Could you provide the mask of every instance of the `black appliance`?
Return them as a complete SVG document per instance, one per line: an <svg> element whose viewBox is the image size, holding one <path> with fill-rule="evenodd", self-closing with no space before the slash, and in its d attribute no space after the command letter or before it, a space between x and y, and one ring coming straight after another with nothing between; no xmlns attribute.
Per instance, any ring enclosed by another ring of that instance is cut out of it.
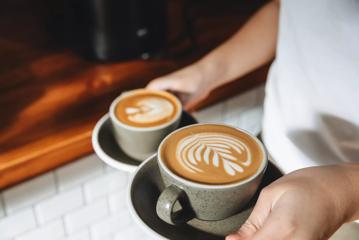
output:
<svg viewBox="0 0 359 240"><path fill-rule="evenodd" d="M77 51L89 58L102 61L106 61L123 60L135 58L147 58L163 47L166 41L167 29L167 5L166 0L66 0L65 5L65 38L68 44Z"/></svg>

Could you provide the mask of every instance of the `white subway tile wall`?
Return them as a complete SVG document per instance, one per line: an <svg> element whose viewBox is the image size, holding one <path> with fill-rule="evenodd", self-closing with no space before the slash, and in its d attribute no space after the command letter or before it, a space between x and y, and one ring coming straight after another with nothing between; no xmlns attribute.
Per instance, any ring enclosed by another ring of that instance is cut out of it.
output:
<svg viewBox="0 0 359 240"><path fill-rule="evenodd" d="M82 187L77 187L65 192L61 192L56 195L55 196L40 202L34 208L37 215L37 218L40 224L44 224L46 222L55 218L61 217L63 215L72 211L73 210L82 206L84 202L82 191Z"/></svg>
<svg viewBox="0 0 359 240"><path fill-rule="evenodd" d="M80 159L73 163L67 165L56 170L55 173L59 190L62 191L70 188L74 186L77 186L84 182L88 180L94 179L95 177L100 175L104 173L104 168L102 163L98 161L96 156L93 155L88 157Z"/></svg>
<svg viewBox="0 0 359 240"><path fill-rule="evenodd" d="M127 218L131 217L130 215L126 214L118 214L107 218L105 220L91 226L91 235L93 240L100 240L105 239L103 238L109 239L115 234L125 229L130 226L130 223Z"/></svg>
<svg viewBox="0 0 359 240"><path fill-rule="evenodd" d="M128 210L127 203L127 194L128 174L106 166L93 154L77 161L8 189L0 192L0 240L49 240L104 240L109 239L113 240L150 239L142 229L134 223ZM264 87L260 87L203 110L194 114L200 122L226 123L249 130L256 135L260 130Z"/></svg>
<svg viewBox="0 0 359 240"><path fill-rule="evenodd" d="M63 240L87 240L91 239L90 234L88 230L88 229L81 231L71 235L72 236L70 236L66 238L61 239Z"/></svg>
<svg viewBox="0 0 359 240"><path fill-rule="evenodd" d="M64 219L65 221L65 225L69 234L73 233L82 228L96 222L98 220L108 215L109 211L106 199L102 199L100 200L93 203L94 204L87 205L81 208L70 213L65 215Z"/></svg>
<svg viewBox="0 0 359 240"><path fill-rule="evenodd" d="M84 188L85 196L87 201L92 201L98 198L120 190L126 187L127 183L127 175L124 174L120 172L110 172L112 173L107 173L107 174L90 181L84 184Z"/></svg>
<svg viewBox="0 0 359 240"><path fill-rule="evenodd" d="M33 179L20 184L3 192L3 197L5 205L5 209L7 213L11 213L25 207L31 206L33 204L45 198L55 194L56 190L55 187L54 176L53 172L49 172Z"/></svg>
<svg viewBox="0 0 359 240"><path fill-rule="evenodd" d="M127 195L126 189L123 189L122 191L114 193L109 196L109 203L110 211L114 213L121 212L125 207L126 209L126 202L122 200L126 198L126 193Z"/></svg>
<svg viewBox="0 0 359 240"><path fill-rule="evenodd" d="M15 238L17 240L32 240L45 239L58 240L64 237L65 236L65 232L64 227L61 220L57 220L55 221L42 226L41 228L38 228L34 230L21 235L20 236Z"/></svg>
<svg viewBox="0 0 359 240"><path fill-rule="evenodd" d="M16 212L1 219L0 222L0 239L3 240L10 239L14 237L18 236L27 231L36 228L36 222L34 213L32 208L28 208L28 209Z"/></svg>

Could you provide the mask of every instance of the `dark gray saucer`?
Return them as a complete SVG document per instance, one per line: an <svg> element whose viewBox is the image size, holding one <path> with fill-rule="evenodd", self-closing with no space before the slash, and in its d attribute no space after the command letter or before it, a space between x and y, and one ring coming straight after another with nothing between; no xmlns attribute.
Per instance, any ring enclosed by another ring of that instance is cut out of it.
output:
<svg viewBox="0 0 359 240"><path fill-rule="evenodd" d="M166 223L159 219L156 213L156 203L159 195L164 187L158 168L156 155L142 163L133 176L130 183L129 194L129 202L131 213L138 224L149 234L156 239L168 239L205 240L223 239L225 235L237 229L247 218L257 199L260 190L265 186L282 176L281 172L271 163L269 164L260 187L256 195L246 207L239 214L223 220L217 221L203 221L196 219L191 220L188 224L184 224L179 226L173 226Z"/></svg>
<svg viewBox="0 0 359 240"><path fill-rule="evenodd" d="M141 163L141 162L134 159L126 155L117 144L114 138L112 131L112 125L108 114L106 114L98 121L92 133L92 144L95 152L102 161L114 168L125 171L130 172L134 172ZM197 122L191 115L186 112L183 112L181 118L180 127L186 126Z"/></svg>

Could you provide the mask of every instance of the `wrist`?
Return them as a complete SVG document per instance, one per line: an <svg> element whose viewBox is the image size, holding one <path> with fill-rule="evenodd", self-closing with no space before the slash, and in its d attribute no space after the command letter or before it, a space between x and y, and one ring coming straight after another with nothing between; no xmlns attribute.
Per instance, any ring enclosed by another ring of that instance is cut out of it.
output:
<svg viewBox="0 0 359 240"><path fill-rule="evenodd" d="M352 210L356 208L354 199L354 195L351 177L348 171L350 168L344 164L339 164L337 165L331 165L309 168L307 172L308 176L313 178L310 184L313 190L318 193L319 198L315 201L318 206L322 208L322 213L327 219L331 219L327 226L331 230L336 230L341 225L347 222L353 221L354 214ZM313 173L309 171L314 170Z"/></svg>
<svg viewBox="0 0 359 240"><path fill-rule="evenodd" d="M358 193L359 185L359 164L353 163L347 163L343 164L340 164L339 167L343 173L347 186L347 195L346 193L347 201L346 215L345 222L347 222L354 221L359 219L359 191Z"/></svg>
<svg viewBox="0 0 359 240"><path fill-rule="evenodd" d="M221 66L220 62L219 62L213 57L209 55L203 58L194 64L196 68L197 68L201 75L201 79L202 85L206 86L207 89L211 90L217 87L222 82L223 74L223 70L225 66Z"/></svg>
<svg viewBox="0 0 359 240"><path fill-rule="evenodd" d="M331 177L326 181L323 179L319 180L319 184L318 188L320 192L325 192L326 197L325 198L330 207L327 209L332 209L332 213L331 217L334 222L341 224L353 221L359 218L358 215L358 207L359 201L357 192L359 181L358 177L359 173L359 164L339 164L323 167L328 170L327 175ZM352 166L356 165L356 167Z"/></svg>

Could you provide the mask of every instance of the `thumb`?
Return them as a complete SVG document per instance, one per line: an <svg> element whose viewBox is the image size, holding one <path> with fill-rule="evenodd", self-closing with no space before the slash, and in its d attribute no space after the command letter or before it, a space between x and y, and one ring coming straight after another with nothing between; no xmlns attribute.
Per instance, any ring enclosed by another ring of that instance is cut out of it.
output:
<svg viewBox="0 0 359 240"><path fill-rule="evenodd" d="M234 233L227 236L225 240L248 240L252 238L255 234L263 225L269 214L271 210L272 203L267 193L262 191L254 208L248 219L246 221L240 228L239 230Z"/></svg>
<svg viewBox="0 0 359 240"><path fill-rule="evenodd" d="M250 237L254 235L257 231L258 230L258 226L252 222L251 221L249 218L240 228L238 231L234 233L227 236L226 239L227 240L245 240L250 239Z"/></svg>
<svg viewBox="0 0 359 240"><path fill-rule="evenodd" d="M150 82L146 87L146 88L154 90L166 90L171 89L173 84L172 81L168 80L166 80L159 78L160 79L155 79L151 81Z"/></svg>
<svg viewBox="0 0 359 240"><path fill-rule="evenodd" d="M155 79L150 82L146 87L146 88L156 90L170 91L187 93L187 87L180 81L176 79L164 77L160 77L162 78Z"/></svg>

